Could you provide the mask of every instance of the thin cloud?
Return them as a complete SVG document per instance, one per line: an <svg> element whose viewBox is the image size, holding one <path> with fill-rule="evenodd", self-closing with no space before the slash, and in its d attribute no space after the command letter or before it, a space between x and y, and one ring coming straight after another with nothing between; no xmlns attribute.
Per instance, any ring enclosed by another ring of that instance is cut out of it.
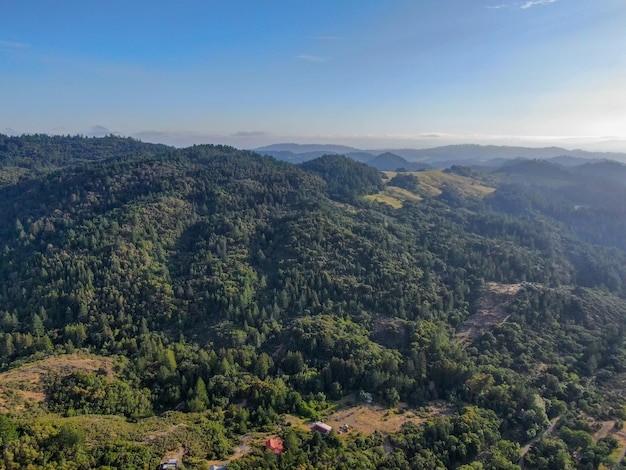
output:
<svg viewBox="0 0 626 470"><path fill-rule="evenodd" d="M529 0L521 5L520 8L522 9L526 9L539 5L545 5L549 4L554 3L559 0Z"/></svg>
<svg viewBox="0 0 626 470"><path fill-rule="evenodd" d="M0 48L5 49L24 49L30 47L30 45L26 43L17 42L0 40Z"/></svg>
<svg viewBox="0 0 626 470"><path fill-rule="evenodd" d="M428 132L412 134L373 134L369 135L357 134L297 135L279 135L268 133L256 137L236 136L232 134L217 134L194 131L169 131L145 130L130 135L145 142L161 143L178 147L187 147L193 145L208 143L230 145L239 148L251 149L279 142L296 142L302 144L331 144L348 145L355 148L364 149L418 148L431 148L435 146L465 144L522 146L533 147L559 146L569 148L575 147L593 150L626 152L626 136L617 136L612 138L589 135L582 136L560 135L530 135Z"/></svg>
<svg viewBox="0 0 626 470"><path fill-rule="evenodd" d="M301 54L296 56L297 59L299 59L311 62L318 62L316 63L324 62L328 59L325 58L320 56L311 55L307 54Z"/></svg>
<svg viewBox="0 0 626 470"><path fill-rule="evenodd" d="M489 5L484 8L491 9L504 9L508 8L523 9L528 9L532 7L551 4L556 2L559 0L528 0L524 2L518 2L505 4Z"/></svg>

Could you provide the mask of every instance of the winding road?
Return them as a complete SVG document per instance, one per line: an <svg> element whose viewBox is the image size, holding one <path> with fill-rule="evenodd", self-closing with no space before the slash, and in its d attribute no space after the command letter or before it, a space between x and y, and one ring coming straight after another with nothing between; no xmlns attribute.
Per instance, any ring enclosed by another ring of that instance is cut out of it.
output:
<svg viewBox="0 0 626 470"><path fill-rule="evenodd" d="M553 419L549 427L542 433L534 438L527 444L521 449L521 456L518 465L524 469L524 460L525 456L531 448L539 439L548 435L552 433L556 425L560 421L560 416Z"/></svg>

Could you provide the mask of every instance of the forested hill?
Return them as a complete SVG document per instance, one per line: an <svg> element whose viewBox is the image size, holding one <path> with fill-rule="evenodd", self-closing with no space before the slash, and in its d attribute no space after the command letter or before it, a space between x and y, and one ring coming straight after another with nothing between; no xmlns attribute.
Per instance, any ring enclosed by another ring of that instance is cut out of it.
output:
<svg viewBox="0 0 626 470"><path fill-rule="evenodd" d="M226 146L195 146L181 150L113 137L100 139L67 138L73 151L45 136L0 139L0 441L7 468L154 468L165 452L186 448L186 466L203 469L213 459L227 459L243 434L281 435L288 450L280 456L263 452L259 445L228 468L517 468L522 445L537 437L525 460L530 468L596 468L622 444L614 435L594 441L594 422L626 418L625 403L620 392L625 371L626 258L619 233L626 217L615 198L594 176L593 184L582 187L578 176L556 182L525 174L527 184L519 184L520 172L487 174L457 167L450 171L387 174L340 156L322 157L299 167ZM438 416L421 407L422 417L390 432L322 437L283 423L327 418L335 405L353 403L371 393L377 405L396 409L400 402L412 414L422 406L445 410ZM40 379L8 380L26 368L45 365L53 369ZM21 150L43 141L35 154ZM86 367L85 360L101 360L103 365ZM54 368L54 360L75 366ZM554 431L543 434L558 417Z"/></svg>
<svg viewBox="0 0 626 470"><path fill-rule="evenodd" d="M39 173L70 165L75 165L83 162L103 160L109 158L135 157L142 154L161 154L171 150L171 147L159 144L147 144L131 138L122 138L111 135L107 137L97 138L87 138L79 136L50 136L43 134L26 135L19 137L13 137L0 134L0 168L2 172L0 179L0 186L6 182L15 182L17 178L21 177L29 173Z"/></svg>

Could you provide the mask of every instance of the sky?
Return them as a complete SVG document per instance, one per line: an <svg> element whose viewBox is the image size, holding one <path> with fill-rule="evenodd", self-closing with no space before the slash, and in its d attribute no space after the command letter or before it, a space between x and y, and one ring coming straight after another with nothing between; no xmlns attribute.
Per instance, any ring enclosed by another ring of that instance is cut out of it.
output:
<svg viewBox="0 0 626 470"><path fill-rule="evenodd" d="M0 133L14 135L38 133L100 136L111 133L180 146L196 143L222 143L246 149L281 142L345 144L364 149L410 147L417 148L459 143L541 146L551 145L598 150L626 151L626 1L620 0L275 0L168 1L0 0Z"/></svg>

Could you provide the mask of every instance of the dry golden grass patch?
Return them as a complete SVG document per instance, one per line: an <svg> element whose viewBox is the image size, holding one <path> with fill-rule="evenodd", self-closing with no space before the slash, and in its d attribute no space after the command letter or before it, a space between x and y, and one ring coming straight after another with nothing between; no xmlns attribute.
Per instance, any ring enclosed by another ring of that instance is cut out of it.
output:
<svg viewBox="0 0 626 470"><path fill-rule="evenodd" d="M418 178L422 190L427 194L431 196L438 196L442 194L441 188L445 186L453 187L462 195L469 197L482 198L494 192L495 188L482 185L471 178L451 173L447 173L442 170L426 170L428 171L408 172ZM399 173L387 171L383 173L385 177L382 182L388 182Z"/></svg>
<svg viewBox="0 0 626 470"><path fill-rule="evenodd" d="M25 364L0 374L0 410L6 410L8 405L14 409L22 406L27 401L41 402L45 400L44 388L42 382L43 377L50 372L56 372L62 374L68 374L80 370L90 372L101 370L105 371L109 376L113 376L114 359L79 353L59 356L53 356L34 362Z"/></svg>
<svg viewBox="0 0 626 470"><path fill-rule="evenodd" d="M386 186L380 193L364 196L365 200L378 202L387 204L396 209L403 207L403 202L408 200L421 201L422 197L408 190L395 186Z"/></svg>
<svg viewBox="0 0 626 470"><path fill-rule="evenodd" d="M419 181L421 193L429 196L436 197L442 195L442 188L452 188L462 196L481 199L494 192L495 188L490 187L483 185L471 178L439 170L427 170L429 171L409 172L406 173L417 177ZM421 196L405 189L393 186L386 186L384 190L377 194L365 196L366 200L381 202L390 205L395 208L401 208L404 201L411 200L417 201L422 200ZM383 172L383 182L388 184L399 172L388 171Z"/></svg>
<svg viewBox="0 0 626 470"><path fill-rule="evenodd" d="M311 430L311 423L304 419L291 415L285 415L285 422L290 426L296 429L307 431Z"/></svg>
<svg viewBox="0 0 626 470"><path fill-rule="evenodd" d="M611 434L619 443L618 447L614 450L610 456L611 459L618 464L620 464L626 453L626 430L619 430Z"/></svg>
<svg viewBox="0 0 626 470"><path fill-rule="evenodd" d="M336 430L341 426L345 424L349 426L350 433L355 432L370 435L377 431L387 434L398 432L405 423L421 423L434 417L451 415L451 411L441 404L436 404L420 410L407 409L402 403L398 409L390 409L368 404L344 407L334 412L322 420ZM292 427L307 431L311 429L311 422L289 415L285 419Z"/></svg>
<svg viewBox="0 0 626 470"><path fill-rule="evenodd" d="M401 208L403 204L400 200L385 193L386 192L382 192L376 194L363 196L365 200L383 203L387 204L397 209Z"/></svg>
<svg viewBox="0 0 626 470"><path fill-rule="evenodd" d="M395 186L388 186L384 192L388 195L404 201L409 200L421 201L423 199L421 196L417 195L406 189Z"/></svg>
<svg viewBox="0 0 626 470"><path fill-rule="evenodd" d="M399 414L394 410L385 409L371 405L362 405L352 408L341 410L330 416L327 423L335 428L345 424L348 425L350 430L359 432L365 435L369 435L377 431L385 433L391 433L399 431L404 423L408 422L419 423L424 422L427 418L418 416L414 411L406 411Z"/></svg>
<svg viewBox="0 0 626 470"><path fill-rule="evenodd" d="M480 184L471 178L466 177L450 173L446 173L442 170L431 170L427 171L414 173L419 180L421 186L436 196L442 193L440 187L447 186L452 186L461 194L465 196L477 198L482 198L495 191L495 188L488 187Z"/></svg>

